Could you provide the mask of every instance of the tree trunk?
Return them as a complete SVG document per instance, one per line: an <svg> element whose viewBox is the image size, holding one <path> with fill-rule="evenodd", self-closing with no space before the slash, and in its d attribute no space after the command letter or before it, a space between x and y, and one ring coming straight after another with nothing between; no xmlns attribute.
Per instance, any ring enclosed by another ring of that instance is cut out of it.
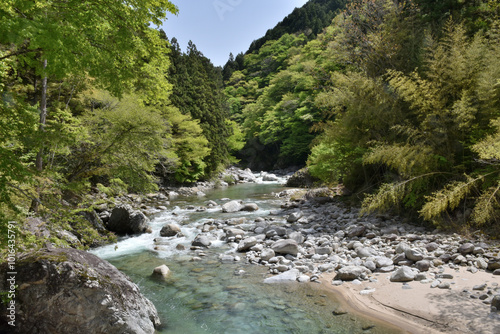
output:
<svg viewBox="0 0 500 334"><path fill-rule="evenodd" d="M42 80L42 88L40 106L40 113L39 132L43 132L45 127L47 114L47 76L45 75ZM43 144L37 155L35 164L38 171L41 172L43 171ZM47 66L47 61L45 58L43 65L44 71Z"/></svg>
<svg viewBox="0 0 500 334"><path fill-rule="evenodd" d="M47 113L47 76L44 74L42 81L42 88L40 104L40 114L39 131L43 132L45 128ZM36 157L35 166L38 172L43 172L43 143L38 152ZM30 211L37 212L40 203L39 199L33 199L31 204ZM47 66L47 62L46 58L43 62L43 69L45 70Z"/></svg>

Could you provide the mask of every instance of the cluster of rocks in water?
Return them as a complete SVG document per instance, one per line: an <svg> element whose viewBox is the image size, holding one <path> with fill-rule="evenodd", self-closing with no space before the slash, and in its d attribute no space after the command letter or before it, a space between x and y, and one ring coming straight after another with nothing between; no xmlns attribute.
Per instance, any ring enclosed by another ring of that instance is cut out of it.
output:
<svg viewBox="0 0 500 334"><path fill-rule="evenodd" d="M151 232L150 221L148 217L162 211L166 210L170 204L170 200L180 197L195 196L202 197L206 196L205 192L216 187L226 187L230 185L224 181L219 181L209 182L198 182L196 186L190 187L164 188L161 192L144 195L128 194L115 198L113 203L104 203L97 206L93 210L81 212L82 217L90 221L95 228L99 231L109 230L119 235L131 235ZM231 167L222 174L220 179L230 179L237 183L242 183L257 182L258 177L263 181L275 182L280 179L276 174L263 172L259 174L254 174L248 169L243 170L235 167ZM223 208L224 212L253 211L259 209L252 204L243 204L240 202L232 201ZM197 208L198 211L203 211L210 207L217 205L217 203L207 203L207 207Z"/></svg>
<svg viewBox="0 0 500 334"><path fill-rule="evenodd" d="M472 273L487 271L500 276L500 248L484 242L480 235L468 240L456 234L446 234L439 231L429 231L399 218L380 215L359 215L359 209L345 206L329 197L321 195L332 191L319 189L308 193L299 200L289 200L295 190L287 190L275 196L289 199L279 210L267 216L250 220L242 217L206 221L201 232L194 240L191 247L196 253L195 260L204 255L204 249L209 248L215 240L222 239L235 250L219 256L222 262L245 261L249 263L267 266L270 273L276 274L264 281L269 283L296 280L301 282L318 281L323 273L337 273L332 284L339 285L346 281L364 281L377 282L374 273L389 273L391 282L403 282L403 289L408 281L417 281L438 289L453 289L453 275L444 272L446 268L456 269L465 268ZM486 283L461 292L469 297L490 305L493 311L500 310L500 287L494 283L490 287ZM229 201L220 207L223 212L236 212L245 208L258 210L256 204L237 201ZM169 238L176 238L172 230L180 232L180 226L168 224ZM157 238L158 245L162 244L161 238ZM206 203L211 207L217 203ZM374 291L362 291L367 294Z"/></svg>

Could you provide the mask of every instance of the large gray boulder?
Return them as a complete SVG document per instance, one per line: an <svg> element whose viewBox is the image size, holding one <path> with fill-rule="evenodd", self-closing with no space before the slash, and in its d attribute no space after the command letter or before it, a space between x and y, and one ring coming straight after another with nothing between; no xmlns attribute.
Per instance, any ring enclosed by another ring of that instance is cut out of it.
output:
<svg viewBox="0 0 500 334"><path fill-rule="evenodd" d="M235 200L227 202L223 205L222 206L222 212L227 213L232 213L240 211L242 207L241 202L242 201Z"/></svg>
<svg viewBox="0 0 500 334"><path fill-rule="evenodd" d="M160 234L163 237L171 237L175 236L180 233L181 233L181 229L179 225L175 224L171 223L173 224L168 224L162 227Z"/></svg>
<svg viewBox="0 0 500 334"><path fill-rule="evenodd" d="M420 250L416 249L409 248L404 251L406 258L412 261L416 262L420 261L424 259L424 255Z"/></svg>
<svg viewBox="0 0 500 334"><path fill-rule="evenodd" d="M207 235L200 234L196 236L192 243L192 246L208 248L211 244L212 243L211 241Z"/></svg>
<svg viewBox="0 0 500 334"><path fill-rule="evenodd" d="M82 210L76 213L76 214L82 217L86 220L91 223L94 228L99 232L105 232L106 230L103 224L102 220L97 213L93 210Z"/></svg>
<svg viewBox="0 0 500 334"><path fill-rule="evenodd" d="M299 250L298 245L296 240L292 239L282 239L275 242L271 245L271 248L276 252L274 253L285 254L289 254L295 256L297 256Z"/></svg>
<svg viewBox="0 0 500 334"><path fill-rule="evenodd" d="M230 238L239 236L243 237L245 233L245 231L241 229L229 227L229 228L224 229L227 238Z"/></svg>
<svg viewBox="0 0 500 334"><path fill-rule="evenodd" d="M254 237L249 237L240 241L239 245L238 243L237 251L239 252L243 252L248 251L251 247L255 246L258 242L256 238Z"/></svg>
<svg viewBox="0 0 500 334"><path fill-rule="evenodd" d="M394 271L390 277L390 281L393 282L406 282L413 281L415 278L416 274L410 267L406 266L399 267L395 272Z"/></svg>
<svg viewBox="0 0 500 334"><path fill-rule="evenodd" d="M355 279L361 278L364 276L371 274L371 271L365 267L361 266L346 266L339 269L336 276L335 275L335 280L350 281L354 280Z"/></svg>
<svg viewBox="0 0 500 334"><path fill-rule="evenodd" d="M304 168L296 172L287 180L286 187L296 187L309 188L313 186L315 182L319 181L319 180L311 176L308 169Z"/></svg>
<svg viewBox="0 0 500 334"><path fill-rule="evenodd" d="M107 224L107 228L111 231L116 233L120 235L133 234L139 234L147 232L149 228L149 220L143 213L139 211L135 211L128 205L117 205L112 211L111 215Z"/></svg>
<svg viewBox="0 0 500 334"><path fill-rule="evenodd" d="M358 237L362 236L365 232L366 230L366 226L364 225L352 225L347 228L346 233L347 237L351 238L354 237Z"/></svg>
<svg viewBox="0 0 500 334"><path fill-rule="evenodd" d="M137 285L131 282L129 278L109 263L87 252L73 249L56 249L52 248L18 256L16 264L16 283L19 287L16 291L16 326L12 328L14 333L30 333L34 334L55 333L82 333L133 334L154 333L160 322L155 306L141 294ZM8 290L7 263L0 266L0 287L2 291ZM0 313L6 312L5 306ZM6 315L2 314L5 320Z"/></svg>

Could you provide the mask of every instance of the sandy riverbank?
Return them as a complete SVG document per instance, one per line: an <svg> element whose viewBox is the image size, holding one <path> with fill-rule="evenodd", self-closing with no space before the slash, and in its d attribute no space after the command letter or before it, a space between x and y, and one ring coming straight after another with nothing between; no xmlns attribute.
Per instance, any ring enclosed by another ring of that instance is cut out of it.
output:
<svg viewBox="0 0 500 334"><path fill-rule="evenodd" d="M416 281L407 283L410 288L403 288L403 283L394 283L389 281L390 274L376 274L372 276L379 281L375 282L364 281L359 284L346 282L340 286L331 285L335 273L322 275L320 288L333 292L344 305L346 311L360 314L367 317L387 322L400 328L403 332L415 334L454 333L464 333L485 334L500 333L500 313L490 313L490 305L483 304L480 300L471 298L470 294L462 293L463 289L472 291L474 286L486 283L489 287L500 283L500 277L483 271L473 274L462 268L457 271L448 268L445 272L453 275L453 279L446 280L451 283L451 289L431 288L429 283L424 284ZM369 294L363 295L359 292L368 288L376 290ZM478 296L485 291L474 291Z"/></svg>

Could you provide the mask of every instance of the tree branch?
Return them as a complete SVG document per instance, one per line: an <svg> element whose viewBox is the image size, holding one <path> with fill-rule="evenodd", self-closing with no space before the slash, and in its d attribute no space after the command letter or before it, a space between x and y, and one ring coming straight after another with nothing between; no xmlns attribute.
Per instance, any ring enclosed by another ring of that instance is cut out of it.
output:
<svg viewBox="0 0 500 334"><path fill-rule="evenodd" d="M42 48L36 48L38 49L28 50L29 49L24 50L20 50L13 52L12 52L7 55L2 56L1 55L0 60L3 60L7 58L23 54L35 52L39 52L43 50Z"/></svg>
<svg viewBox="0 0 500 334"><path fill-rule="evenodd" d="M17 186L9 182L8 181L7 185L17 190L23 195L29 199L33 201L39 203L37 204L42 204L39 198L34 197L27 193L23 190Z"/></svg>

